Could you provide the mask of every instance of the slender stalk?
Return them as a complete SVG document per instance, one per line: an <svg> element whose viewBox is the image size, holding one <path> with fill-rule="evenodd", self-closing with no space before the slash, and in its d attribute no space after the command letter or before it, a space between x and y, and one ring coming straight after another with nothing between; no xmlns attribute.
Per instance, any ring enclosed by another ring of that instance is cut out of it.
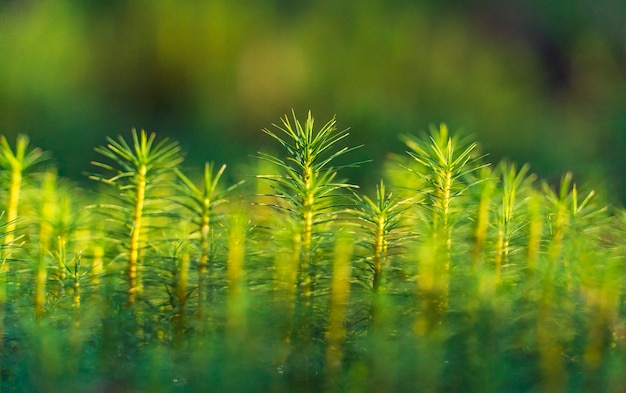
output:
<svg viewBox="0 0 626 393"><path fill-rule="evenodd" d="M384 182L382 180L377 187L377 196L375 204L365 196L364 198L370 207L373 214L369 217L374 226L373 263L373 271L372 288L374 292L378 292L385 287L384 269L388 263L387 256L388 250L390 243L390 232L398 226L399 222L399 202L392 199L392 193L386 194Z"/></svg>
<svg viewBox="0 0 626 393"><path fill-rule="evenodd" d="M9 172L8 197L6 211L6 219L7 224L4 229L4 247L3 252L6 253L12 249L8 246L14 242L17 222L19 215L20 197L24 172L33 166L47 159L49 156L38 148L29 149L29 145L30 139L26 136L21 134L17 136L15 150L12 149L4 135L0 135L0 168ZM3 268L3 272L7 272L9 268L8 264L4 263Z"/></svg>
<svg viewBox="0 0 626 393"><path fill-rule="evenodd" d="M273 287L275 301L278 306L277 311L281 316L278 326L282 339L282 345L276 357L277 368L284 369L287 363L291 344L293 339L292 334L294 327L297 298L297 287L298 271L301 255L301 237L299 232L295 231L289 231L292 233L283 233L282 235L291 237L288 239L281 239L280 243L290 244L284 251L279 251L274 254L274 275L273 279L275 284Z"/></svg>
<svg viewBox="0 0 626 393"><path fill-rule="evenodd" d="M176 272L177 281L176 282L176 314L174 330L175 328L175 339L178 344L182 343L184 335L184 329L186 321L186 312L188 296L189 275L190 261L190 253L186 246L183 246L184 248L180 257L179 266Z"/></svg>
<svg viewBox="0 0 626 393"><path fill-rule="evenodd" d="M140 165L136 178L135 202L133 218L130 235L129 253L129 257L127 269L128 289L128 303L133 304L137 295L141 291L141 286L138 281L137 272L138 268L139 252L141 247L140 238L142 232L144 203L145 199L147 165Z"/></svg>
<svg viewBox="0 0 626 393"><path fill-rule="evenodd" d="M50 242L53 232L52 222L55 213L56 185L56 172L49 171L44 174L44 178L42 188L42 194L39 229L39 250L35 276L35 297L34 301L36 318L40 318L43 314L46 300L47 264L47 258L50 252Z"/></svg>
<svg viewBox="0 0 626 393"><path fill-rule="evenodd" d="M537 343L539 350L539 362L542 375L542 380L545 390L555 392L564 391L563 383L565 374L564 361L561 356L563 352L563 343L559 336L551 327L551 321L554 310L558 305L555 299L555 279L559 268L558 264L560 259L566 227L566 222L569 218L567 214L566 201L571 179L571 174L567 174L562 180L558 196L545 186L544 189L549 198L552 197L553 209L550 222L551 230L551 239L547 254L547 264L543 275L536 322L537 336Z"/></svg>
<svg viewBox="0 0 626 393"><path fill-rule="evenodd" d="M223 165L215 172L214 164L207 162L204 167L203 182L200 187L196 186L183 172L177 169L176 173L180 183L178 187L182 195L177 201L185 210L193 215L192 221L196 227L195 231L199 232L199 242L200 252L198 268L198 305L196 313L200 320L204 314L205 303L212 299L206 299L206 282L214 239L215 223L221 218L216 209L221 205L227 203L234 190L244 182L239 182L222 191L218 191L218 185L227 165Z"/></svg>
<svg viewBox="0 0 626 393"><path fill-rule="evenodd" d="M104 271L104 249L101 245L97 244L93 246L93 258L91 268L91 277L92 275L91 283L97 286L101 283L100 277Z"/></svg>
<svg viewBox="0 0 626 393"><path fill-rule="evenodd" d="M543 231L543 225L542 196L539 192L533 191L530 195L528 205L528 240L526 257L527 263L527 269L529 274L533 274L537 268L540 256L542 235Z"/></svg>
<svg viewBox="0 0 626 393"><path fill-rule="evenodd" d="M293 376L302 383L305 390L310 383L312 374L310 358L312 333L313 307L312 299L318 285L318 268L314 253L317 242L322 239L320 227L329 221L333 221L339 210L337 203L338 191L355 187L342 181L334 180L340 167L332 166L337 158L355 149L346 147L333 151L337 143L348 136L347 131L337 131L334 118L315 132L314 121L310 111L303 125L293 113L293 123L286 115L282 120L282 125L274 125L278 133L266 129L262 130L279 143L288 153L287 159L283 160L268 154L260 153L260 157L278 168L280 173L276 175L259 175L258 177L267 181L274 192L268 196L273 196L277 203L268 205L283 214L283 220L277 222L280 231L288 221L294 230L294 251L298 251L295 307L293 328L291 344L295 346L291 353L294 364L301 365L295 367Z"/></svg>
<svg viewBox="0 0 626 393"><path fill-rule="evenodd" d="M351 238L341 233L336 240L332 279L330 287L331 294L330 296L328 328L326 334L327 345L326 350L326 383L328 391L339 391L339 381L341 374L344 356L344 351L343 346L346 339L346 314L350 290L352 246Z"/></svg>
<svg viewBox="0 0 626 393"><path fill-rule="evenodd" d="M345 147L334 152L328 150L348 135L346 131L337 132L334 119L325 124L319 131L314 132L314 121L310 111L304 125L299 122L294 113L293 125L287 117L282 119L282 126L275 126L283 135L275 133L267 129L263 131L276 140L288 151L289 155L286 161L260 152L262 158L276 165L283 173L279 175L261 175L257 177L270 181L275 192L274 196L283 200L286 205L271 205L287 214L298 223L301 240L301 255L298 270L298 297L306 309L310 306L310 297L314 286L315 268L312 264L313 235L317 226L336 211L332 195L338 189L349 188L354 186L341 182L334 181L338 168L329 165L338 157L354 149Z"/></svg>
<svg viewBox="0 0 626 393"><path fill-rule="evenodd" d="M81 303L81 282L80 284L81 278L80 271L81 261L81 257L82 256L78 255L75 260L74 265L72 271L72 278L73 298L72 296L74 310L79 310Z"/></svg>
<svg viewBox="0 0 626 393"><path fill-rule="evenodd" d="M11 174L7 207L7 218L6 235L4 241L5 246L13 242L15 237L16 221L18 217L18 212L22 179L22 169L18 162L11 169ZM6 265L7 269L8 265Z"/></svg>
<svg viewBox="0 0 626 393"><path fill-rule="evenodd" d="M229 218L228 235L228 249L226 267L227 288L225 324L225 330L229 333L224 337L225 343L226 357L239 360L232 362L228 362L221 368L222 378L225 382L221 390L228 391L234 391L249 390L241 388L242 379L233 378L240 369L242 363L246 362L246 358L251 355L248 346L241 343L247 343L248 321L249 311L247 307L246 274L245 270L246 254L247 215L243 212L237 211Z"/></svg>
<svg viewBox="0 0 626 393"><path fill-rule="evenodd" d="M300 262L299 272L302 272L299 281L299 286L301 290L301 298L303 301L303 307L310 308L311 288L314 272L311 268L312 248L312 241L314 218L315 194L312 186L314 178L311 162L305 161L303 168L303 178L304 190L302 210L303 220L302 241L302 245L301 249L302 255Z"/></svg>
<svg viewBox="0 0 626 393"><path fill-rule="evenodd" d="M454 203L467 189L480 181L473 178L473 173L488 165L480 163L482 158L476 154L478 145L474 143L466 144L459 140L458 136L451 137L446 126L442 124L439 128L431 128L431 135L426 138L419 139L412 136L404 136L403 140L410 149L408 153L421 167L416 169L407 168L427 183L428 189L419 191L426 193L428 202L424 207L431 212L431 217L427 225L429 232L428 239L432 244L423 246L423 267L427 270L424 274L420 273L420 280L430 276L425 285L420 284L420 287L428 288L431 293L424 296L434 298L427 301L429 310L435 303L443 312L448 306L449 276L452 253L452 232L455 222L463 212L454 209ZM425 326L420 321L419 326Z"/></svg>
<svg viewBox="0 0 626 393"><path fill-rule="evenodd" d="M113 173L112 177L105 177L101 175L91 175L91 179L115 186L122 192L119 199L120 205L97 205L107 208L111 214L122 214L116 218L125 226L129 226L129 232L127 240L119 239L122 244L126 241L127 261L126 271L127 291L127 304L132 306L143 288L139 274L140 266L140 253L145 245L145 218L148 200L148 189L162 183L162 176L174 170L182 160L179 153L180 149L178 145L165 139L155 144L155 133L148 135L143 129L139 134L133 128L132 133L132 147L121 136L116 140L108 138L108 146L96 148L96 151L113 162L113 165L100 162L91 162L96 166ZM155 203L154 198L149 199Z"/></svg>
<svg viewBox="0 0 626 393"><path fill-rule="evenodd" d="M200 248L201 252L199 260L198 271L198 306L197 313L199 318L203 317L204 312L203 312L205 300L205 282L207 274L207 269L209 258L211 243L211 207L211 200L208 198L204 198L202 202L200 224Z"/></svg>
<svg viewBox="0 0 626 393"><path fill-rule="evenodd" d="M495 278L496 284L500 282L502 265L508 265L512 249L511 243L515 234L518 232L521 226L518 219L519 210L526 204L527 200L526 194L531 184L534 180L534 175L528 175L529 165L527 164L521 167L518 171L515 165L504 161L498 165L497 170L502 180L502 199L498 213L496 250L495 261Z"/></svg>
<svg viewBox="0 0 626 393"><path fill-rule="evenodd" d="M492 197L496 187L495 183L491 178L491 171L488 167L481 170L481 178L486 179L482 184L482 187L480 191L478 205L476 221L474 232L474 241L472 249L472 269L475 271L480 268L485 258L484 251L488 236L491 214Z"/></svg>
<svg viewBox="0 0 626 393"><path fill-rule="evenodd" d="M66 239L62 236L57 236L57 260L59 271L59 280L64 281L67 277L67 270L66 272L67 267L66 262L67 262L66 253Z"/></svg>
<svg viewBox="0 0 626 393"><path fill-rule="evenodd" d="M575 258L580 265L585 266L583 255L570 255L567 251L573 244L568 239L577 232L584 230L589 237L595 230L594 220L605 212L606 208L595 208L591 203L595 193L592 191L580 202L576 185L572 183L572 174L568 173L562 177L557 193L544 183L544 193L550 209L549 221L550 227L550 242L547 252L547 265L544 272L538 309L537 324L537 336L539 351L539 358L545 389L551 391L563 391L567 388L564 383L567 371L561 355L566 344L564 334L553 329L551 320L557 307L568 315L573 315L573 304L569 297L580 294L576 287L575 274L579 274L579 266L574 266L571 260ZM560 286L567 296L559 302L555 301ZM575 322L571 320L560 321L562 326L567 327ZM580 249L580 243L575 246ZM587 237L584 241L590 241Z"/></svg>
<svg viewBox="0 0 626 393"><path fill-rule="evenodd" d="M441 214L442 218L442 224L441 231L445 237L445 243L448 257L446 258L445 271L449 271L450 265L450 255L452 247L451 229L449 224L450 218L450 206L452 199L451 193L452 193L452 171L447 171L444 176L443 188L439 190L442 206Z"/></svg>
<svg viewBox="0 0 626 393"><path fill-rule="evenodd" d="M399 246L400 237L391 233L402 228L402 216L411 205L408 200L400 200L393 197L392 193L386 191L385 183L381 180L376 189L376 199L372 200L366 196L355 195L356 210L350 210L365 226L366 245L371 253L372 282L372 297L370 307L370 334L380 325L379 315L383 313L381 309L382 299L387 286L386 277L390 262L388 256L389 248Z"/></svg>
<svg viewBox="0 0 626 393"><path fill-rule="evenodd" d="M229 333L230 344L237 352L240 348L240 344L246 335L247 329L245 282L246 233L247 225L247 219L243 213L237 212L231 217L230 222L228 240L227 266L226 271L228 286L226 322L226 328Z"/></svg>

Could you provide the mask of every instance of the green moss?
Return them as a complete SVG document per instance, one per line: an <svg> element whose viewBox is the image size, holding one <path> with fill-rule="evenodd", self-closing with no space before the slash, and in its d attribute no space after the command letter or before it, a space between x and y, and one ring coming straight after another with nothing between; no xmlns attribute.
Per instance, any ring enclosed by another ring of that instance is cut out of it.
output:
<svg viewBox="0 0 626 393"><path fill-rule="evenodd" d="M235 186L220 183L225 166L216 171L209 163L199 179L184 174L177 144L133 131L131 147L122 137L97 150L111 162L98 164L108 175L92 175L106 186L86 192L56 177L54 170L25 172L21 180L18 216L0 227L4 242L2 283L7 299L2 308L0 379L4 391L20 391L132 389L151 392L218 391L378 391L592 391L608 386L622 386L626 347L623 267L626 261L626 211L597 203L594 191L581 193L567 173L556 190L546 183L536 182L528 167L502 162L491 169L476 145L449 134L444 125L425 137L405 136L410 152L404 165L380 183L373 198L363 195L355 185L335 179L341 167L335 160L353 149L337 146L348 133L336 130L332 120L316 131L311 114L303 124L294 115L293 121L286 118L276 133L266 130L286 151L285 158L261 153L260 157L275 167L274 175L257 175L272 191L262 195L237 195ZM13 168L5 165L2 174L10 190Z"/></svg>

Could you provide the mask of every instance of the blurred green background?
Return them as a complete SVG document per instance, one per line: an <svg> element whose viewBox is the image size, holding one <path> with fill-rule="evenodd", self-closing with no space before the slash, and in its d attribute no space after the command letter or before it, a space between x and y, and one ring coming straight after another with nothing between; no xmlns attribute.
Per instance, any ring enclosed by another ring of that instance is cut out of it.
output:
<svg viewBox="0 0 626 393"><path fill-rule="evenodd" d="M341 0L296 1L280 0L235 1L231 0L187 1L159 0L134 1L0 0L0 131L13 141L16 133L30 134L34 144L53 152L62 174L79 180L96 155L92 148L104 143L104 136L128 135L133 126L177 138L187 152L187 165L199 165L206 160L230 163L236 174L239 163L250 163L250 156L272 142L260 131L293 109L302 118L310 108L320 124L336 114L340 128L351 127L351 144L365 144L355 158L373 158L374 162L351 174L351 180L366 186L376 183L386 152L404 152L398 134L419 132L441 122L474 135L494 162L505 156L519 162L530 162L534 171L549 179L557 179L565 170L573 170L579 181L610 189L615 201L626 201L626 4L621 0L568 1L528 0L425 1Z"/></svg>

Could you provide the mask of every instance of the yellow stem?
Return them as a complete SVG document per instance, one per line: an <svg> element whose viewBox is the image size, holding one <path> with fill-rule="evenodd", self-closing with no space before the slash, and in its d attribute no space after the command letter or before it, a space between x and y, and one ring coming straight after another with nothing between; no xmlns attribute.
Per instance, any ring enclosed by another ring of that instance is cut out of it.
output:
<svg viewBox="0 0 626 393"><path fill-rule="evenodd" d="M385 228L386 218L384 214L381 214L378 220L375 243L374 252L374 269L373 288L374 292L378 292L379 288L380 288L382 283L383 265L384 264L386 243L385 238Z"/></svg>
<svg viewBox="0 0 626 393"><path fill-rule="evenodd" d="M232 337L238 340L245 334L246 326L246 321L244 296L242 296L245 255L245 226L243 217L239 216L234 218L232 222L228 243L227 267L228 291L226 329L232 333Z"/></svg>
<svg viewBox="0 0 626 393"><path fill-rule="evenodd" d="M137 274L140 244L140 238L142 227L143 210L145 197L146 178L147 166L141 165L137 178L136 195L136 201L132 227L130 237L130 243L128 269L127 273L129 286L128 293L128 304L134 304L136 295L140 291L140 287Z"/></svg>
<svg viewBox="0 0 626 393"><path fill-rule="evenodd" d="M78 272L74 272L73 289L74 292L73 295L73 305L76 309L80 308L80 282Z"/></svg>
<svg viewBox="0 0 626 393"><path fill-rule="evenodd" d="M333 272L331 286L331 291L329 324L326 336L328 343L326 354L326 365L328 373L328 382L331 386L337 381L335 379L340 372L344 354L342 349L346 336L346 313L350 288L352 246L350 240L344 237L340 237L337 241L333 266Z"/></svg>
<svg viewBox="0 0 626 393"><path fill-rule="evenodd" d="M303 207L303 229L302 250L303 254L300 263L300 272L301 276L300 283L303 304L306 310L310 303L312 281L311 260L312 236L314 222L313 217L314 196L312 191L313 175L312 167L307 166L304 173L305 193Z"/></svg>
<svg viewBox="0 0 626 393"><path fill-rule="evenodd" d="M210 203L209 198L205 198L203 202L203 206L200 229L200 242L201 252L198 270L198 303L197 314L198 318L202 318L204 311L205 292L204 294L205 279L207 272L207 268L209 252L210 219L209 211Z"/></svg>

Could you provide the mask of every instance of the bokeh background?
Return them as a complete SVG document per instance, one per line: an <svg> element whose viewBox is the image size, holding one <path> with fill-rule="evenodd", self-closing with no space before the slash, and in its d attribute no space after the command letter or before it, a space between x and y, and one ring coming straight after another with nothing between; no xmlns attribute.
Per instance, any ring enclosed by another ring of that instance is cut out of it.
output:
<svg viewBox="0 0 626 393"><path fill-rule="evenodd" d="M365 144L355 159L370 158L375 162L351 174L352 180L365 186L376 183L386 153L405 151L397 135L423 132L430 124L447 123L451 129L475 135L494 162L504 157L520 162L530 162L534 171L551 181L571 169L581 182L608 189L614 201L626 202L626 2L622 0L501 0L448 1L318 0L192 1L156 0L134 1L0 0L0 132L12 140L17 133L29 134L34 144L53 152L62 174L79 180L96 155L92 148L105 142L105 136L126 135L133 126L176 138L187 152L187 165L200 165L207 160L229 163L235 169L272 141L259 131L293 109L302 118L310 108L319 124L336 114L339 128L351 128L351 144Z"/></svg>

